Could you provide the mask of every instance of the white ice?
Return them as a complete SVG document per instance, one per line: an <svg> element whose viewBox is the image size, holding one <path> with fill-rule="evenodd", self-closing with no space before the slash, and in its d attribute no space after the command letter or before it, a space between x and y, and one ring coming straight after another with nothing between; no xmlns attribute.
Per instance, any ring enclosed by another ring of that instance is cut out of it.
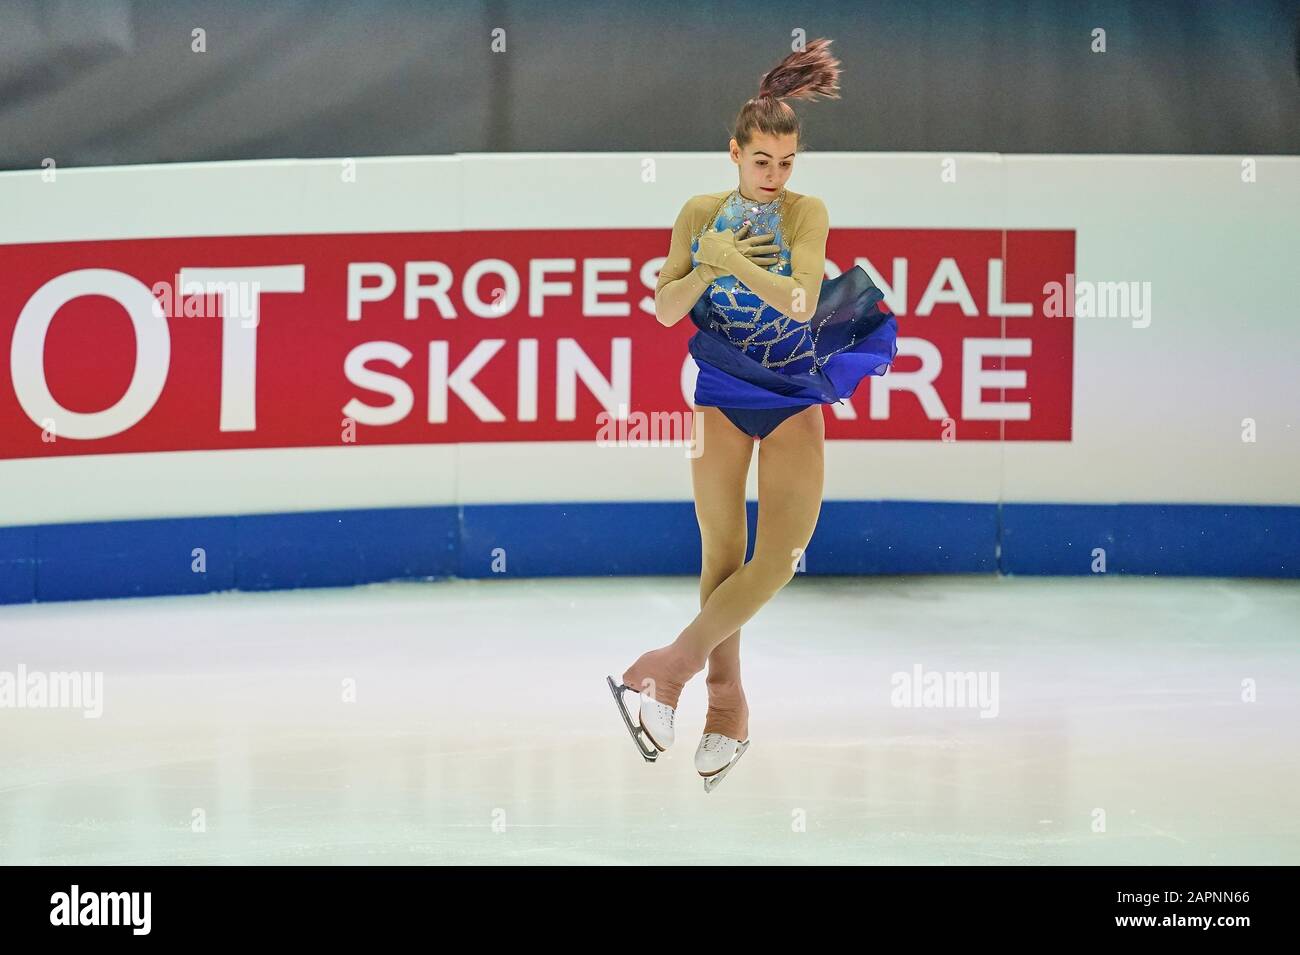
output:
<svg viewBox="0 0 1300 955"><path fill-rule="evenodd" d="M707 795L692 763L706 707L702 673L682 694L675 746L653 766L639 757L605 686L643 651L669 643L698 609L697 582L690 578L502 579L0 607L0 672L102 672L103 716L93 720L69 708L0 708L0 863L401 863L1300 864L1300 583L1264 580L944 577L797 578L743 628L742 653L753 745L727 780ZM894 705L891 677L916 667L999 676L996 716L965 707L909 708Z"/></svg>

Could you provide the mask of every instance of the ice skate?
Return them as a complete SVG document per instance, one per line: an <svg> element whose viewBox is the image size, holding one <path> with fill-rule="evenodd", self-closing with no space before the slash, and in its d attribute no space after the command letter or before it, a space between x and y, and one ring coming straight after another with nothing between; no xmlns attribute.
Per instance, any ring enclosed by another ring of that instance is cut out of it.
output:
<svg viewBox="0 0 1300 955"><path fill-rule="evenodd" d="M659 752L666 751L674 742L674 708L658 702L647 694L638 692L635 688L617 683L607 675L607 682L621 716L639 751L647 762L655 762ZM637 723L633 722L627 708L624 704L622 695L625 691L636 692L639 702Z"/></svg>
<svg viewBox="0 0 1300 955"><path fill-rule="evenodd" d="M706 733L702 738L695 754L695 764L698 772L704 779L704 786L706 793L712 791L739 761L750 744L749 739L738 741L718 733Z"/></svg>

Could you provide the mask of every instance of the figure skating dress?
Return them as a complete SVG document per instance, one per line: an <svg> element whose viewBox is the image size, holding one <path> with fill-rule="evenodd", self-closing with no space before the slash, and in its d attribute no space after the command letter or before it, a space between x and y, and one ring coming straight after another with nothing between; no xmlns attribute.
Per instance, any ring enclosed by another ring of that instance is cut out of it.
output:
<svg viewBox="0 0 1300 955"><path fill-rule="evenodd" d="M859 265L832 279L822 278L826 237L825 208L818 199L786 191L766 203L749 201L734 191L696 196L685 205L675 225L672 248L660 274L659 286L683 276L699 264L696 254L705 228L738 230L748 221L751 236L772 234L779 262L764 269L777 275L793 277L804 289L821 288L813 314L806 323L784 314L764 301L734 275L723 275L712 282L689 315L698 329L688 344L699 369L695 392L696 405L718 407L737 428L758 440L769 435L782 421L812 405L831 403L849 397L866 376L886 374L896 355L897 320L884 303L883 294Z"/></svg>

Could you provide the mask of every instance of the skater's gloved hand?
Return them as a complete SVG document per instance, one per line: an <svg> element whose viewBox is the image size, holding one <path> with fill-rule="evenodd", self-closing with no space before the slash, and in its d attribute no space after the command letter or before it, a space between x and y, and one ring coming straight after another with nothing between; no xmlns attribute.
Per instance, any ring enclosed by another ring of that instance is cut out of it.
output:
<svg viewBox="0 0 1300 955"><path fill-rule="evenodd" d="M770 242L776 237L770 233L752 236L748 235L752 225L747 222L736 233L737 245L738 249L755 264L766 267L777 263L780 246Z"/></svg>
<svg viewBox="0 0 1300 955"><path fill-rule="evenodd" d="M739 251L735 233L728 229L718 230L710 228L703 233L699 240L696 258L699 262L707 265L725 269L724 261L728 255L733 254Z"/></svg>
<svg viewBox="0 0 1300 955"><path fill-rule="evenodd" d="M779 261L775 255L780 247L770 242L775 236L771 233L749 236L751 225L747 223L734 233L730 230L706 230L700 241L696 257L701 263L722 269L726 275L728 271L727 257L737 252L747 257L757 265L767 267Z"/></svg>

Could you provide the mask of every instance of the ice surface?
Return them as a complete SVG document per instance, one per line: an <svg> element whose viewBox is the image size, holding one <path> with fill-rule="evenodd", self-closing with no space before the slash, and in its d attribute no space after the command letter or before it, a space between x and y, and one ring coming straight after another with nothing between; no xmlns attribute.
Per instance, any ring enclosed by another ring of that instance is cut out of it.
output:
<svg viewBox="0 0 1300 955"><path fill-rule="evenodd" d="M943 577L797 578L743 629L741 646L753 746L717 791L707 795L692 763L706 708L702 674L683 692L675 746L654 765L642 762L611 704L605 676L618 676L642 651L669 643L698 609L697 582L688 578L498 579L0 607L0 672L101 671L104 715L90 720L74 709L0 708L0 863L600 863L1205 864L1300 863L1300 584L1283 580ZM983 719L975 707L909 708L892 705L892 676L922 670L998 674L997 716ZM1243 701L1243 681L1253 681L1256 700Z"/></svg>

